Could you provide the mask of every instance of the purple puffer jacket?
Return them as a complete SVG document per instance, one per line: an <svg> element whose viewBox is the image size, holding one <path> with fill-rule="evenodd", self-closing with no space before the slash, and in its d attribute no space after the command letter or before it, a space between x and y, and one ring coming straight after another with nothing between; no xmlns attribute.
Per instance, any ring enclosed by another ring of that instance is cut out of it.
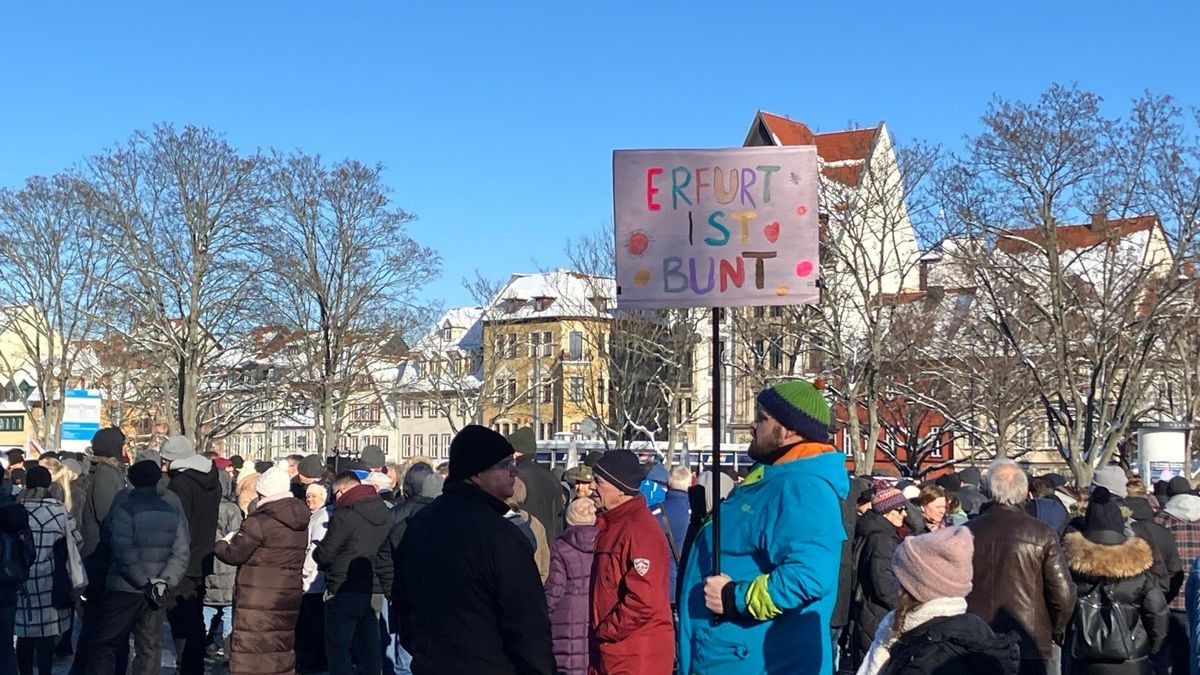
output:
<svg viewBox="0 0 1200 675"><path fill-rule="evenodd" d="M569 526L551 546L550 572L545 586L546 598L551 624L555 660L559 669L568 675L586 675L589 664L589 613L591 572L594 552L593 546L599 529L594 525Z"/></svg>

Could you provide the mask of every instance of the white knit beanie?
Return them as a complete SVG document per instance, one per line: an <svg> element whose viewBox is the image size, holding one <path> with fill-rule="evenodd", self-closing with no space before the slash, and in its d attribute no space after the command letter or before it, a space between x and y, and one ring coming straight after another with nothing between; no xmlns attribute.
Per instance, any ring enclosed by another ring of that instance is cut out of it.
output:
<svg viewBox="0 0 1200 675"><path fill-rule="evenodd" d="M264 497L271 497L283 493L290 492L290 478L286 470L278 467L273 467L266 472L258 477L255 484L255 488L257 493Z"/></svg>

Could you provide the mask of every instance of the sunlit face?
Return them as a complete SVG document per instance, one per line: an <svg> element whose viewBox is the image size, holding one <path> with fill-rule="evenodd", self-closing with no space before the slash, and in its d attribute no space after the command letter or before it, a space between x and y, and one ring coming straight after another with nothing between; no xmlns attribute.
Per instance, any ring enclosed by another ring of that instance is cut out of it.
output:
<svg viewBox="0 0 1200 675"><path fill-rule="evenodd" d="M602 477L597 475L592 485L592 492L591 497L596 503L601 510L610 510L624 503L629 497L625 493Z"/></svg>
<svg viewBox="0 0 1200 675"><path fill-rule="evenodd" d="M575 495L576 498L590 498L592 493L592 482L577 482L574 487Z"/></svg>
<svg viewBox="0 0 1200 675"><path fill-rule="evenodd" d="M922 507L922 512L928 523L941 523L945 516L947 510L946 497L938 497Z"/></svg>
<svg viewBox="0 0 1200 675"><path fill-rule="evenodd" d="M513 496L515 490L514 485L519 472L513 457L508 457L482 472L471 477L469 480L485 492L501 501L506 501Z"/></svg>
<svg viewBox="0 0 1200 675"><path fill-rule="evenodd" d="M321 493L309 492L306 495L306 504L311 511L316 511L324 506L325 497Z"/></svg>
<svg viewBox="0 0 1200 675"><path fill-rule="evenodd" d="M788 431L773 417L767 412L758 407L756 417L751 426L751 432L752 438L749 446L748 453L751 458L760 461L768 457L784 444L784 438L788 435Z"/></svg>

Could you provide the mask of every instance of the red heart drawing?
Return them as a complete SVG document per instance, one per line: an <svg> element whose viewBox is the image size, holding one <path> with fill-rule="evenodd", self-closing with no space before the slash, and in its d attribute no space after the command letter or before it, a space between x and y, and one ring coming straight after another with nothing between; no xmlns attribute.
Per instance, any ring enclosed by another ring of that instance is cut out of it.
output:
<svg viewBox="0 0 1200 675"><path fill-rule="evenodd" d="M796 213L801 216L804 216L807 212L807 207L804 205L799 205L796 209Z"/></svg>
<svg viewBox="0 0 1200 675"><path fill-rule="evenodd" d="M778 240L780 232L780 223L777 221L773 221L765 226L763 232L769 242L774 243Z"/></svg>

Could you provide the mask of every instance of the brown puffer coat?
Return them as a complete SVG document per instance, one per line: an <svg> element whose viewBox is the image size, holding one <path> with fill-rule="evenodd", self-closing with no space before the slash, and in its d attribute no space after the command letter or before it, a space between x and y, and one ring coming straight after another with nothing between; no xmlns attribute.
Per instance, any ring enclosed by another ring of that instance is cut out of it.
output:
<svg viewBox="0 0 1200 675"><path fill-rule="evenodd" d="M302 567L305 555L310 513L304 502L289 496L278 500L263 503L247 518L230 541L217 541L215 556L223 562L238 567L233 598L234 607L229 668L231 674L275 675L295 673L294 632L302 594Z"/></svg>

